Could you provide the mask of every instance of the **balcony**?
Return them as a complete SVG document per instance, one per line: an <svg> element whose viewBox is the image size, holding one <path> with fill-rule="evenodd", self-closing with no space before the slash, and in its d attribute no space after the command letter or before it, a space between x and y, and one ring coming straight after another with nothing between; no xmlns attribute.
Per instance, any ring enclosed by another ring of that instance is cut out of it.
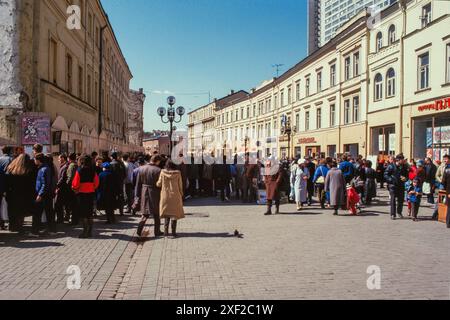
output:
<svg viewBox="0 0 450 320"><path fill-rule="evenodd" d="M376 62L394 54L398 53L400 49L400 43L398 39L396 42L389 46L381 48L378 52L372 53L368 55L368 63L371 64L376 63Z"/></svg>

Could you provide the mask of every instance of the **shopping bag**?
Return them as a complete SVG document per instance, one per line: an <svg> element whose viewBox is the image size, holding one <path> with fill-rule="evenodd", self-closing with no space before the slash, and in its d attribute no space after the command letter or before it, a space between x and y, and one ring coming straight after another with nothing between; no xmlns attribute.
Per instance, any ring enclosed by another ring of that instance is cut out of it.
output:
<svg viewBox="0 0 450 320"><path fill-rule="evenodd" d="M5 198L3 198L1 204L0 203L1 207L0 209L1 211L0 217L2 219L0 220L7 221L9 220L8 213L7 203Z"/></svg>
<svg viewBox="0 0 450 320"><path fill-rule="evenodd" d="M422 188L423 194L430 194L431 192L431 187L430 183L426 182L424 182Z"/></svg>

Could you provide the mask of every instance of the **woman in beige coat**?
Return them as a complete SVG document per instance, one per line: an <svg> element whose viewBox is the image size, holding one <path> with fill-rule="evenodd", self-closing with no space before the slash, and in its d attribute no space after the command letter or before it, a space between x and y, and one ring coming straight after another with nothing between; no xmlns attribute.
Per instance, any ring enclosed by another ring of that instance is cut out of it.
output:
<svg viewBox="0 0 450 320"><path fill-rule="evenodd" d="M160 209L160 217L165 219L165 224L164 235L169 236L169 228L170 220L172 220L172 235L175 239L177 236L176 231L177 221L185 217L183 206L183 186L181 172L177 170L177 166L169 159L166 164L165 169L161 171L159 179L157 183L157 187L161 188Z"/></svg>

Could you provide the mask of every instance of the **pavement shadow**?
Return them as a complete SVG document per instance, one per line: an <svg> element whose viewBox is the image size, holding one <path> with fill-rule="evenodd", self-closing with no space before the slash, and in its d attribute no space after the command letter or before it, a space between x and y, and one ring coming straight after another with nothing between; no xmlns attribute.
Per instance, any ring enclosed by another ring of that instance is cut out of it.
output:
<svg viewBox="0 0 450 320"><path fill-rule="evenodd" d="M228 233L205 233L201 232L187 233L185 232L181 233L182 232L178 233L180 237L187 238L235 238L236 236L232 234ZM243 236L242 234L241 237Z"/></svg>
<svg viewBox="0 0 450 320"><path fill-rule="evenodd" d="M324 213L325 212L317 211L318 212L312 211L300 211L298 212L281 212L278 214L276 215L293 215L297 216L308 215L323 215Z"/></svg>
<svg viewBox="0 0 450 320"><path fill-rule="evenodd" d="M57 247L61 247L65 245L63 243L46 241L42 241L26 242L27 239L21 239L20 241L16 242L9 242L2 244L0 242L0 248L3 247L12 247L22 249L33 249L38 248Z"/></svg>

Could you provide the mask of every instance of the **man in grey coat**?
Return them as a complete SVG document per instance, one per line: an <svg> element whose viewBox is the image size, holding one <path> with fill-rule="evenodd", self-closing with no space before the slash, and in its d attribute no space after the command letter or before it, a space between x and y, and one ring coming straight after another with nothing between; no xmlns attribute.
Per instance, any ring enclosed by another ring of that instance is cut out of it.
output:
<svg viewBox="0 0 450 320"><path fill-rule="evenodd" d="M139 224L137 232L138 236L141 236L143 230L146 222L151 215L154 217L154 228L155 238L163 235L160 229L160 211L159 207L160 203L160 197L161 189L156 186L158 180L161 172L159 166L162 159L159 155L154 155L151 159L149 164L141 167L137 176L135 194L136 195L134 207L137 207L140 203L140 207L142 214L142 219Z"/></svg>
<svg viewBox="0 0 450 320"><path fill-rule="evenodd" d="M345 203L346 182L345 181L344 176L341 170L337 168L337 162L332 162L330 171L328 173L325 180L325 191L329 192L330 200L330 204L334 209L334 215L338 215L338 211L339 207L344 205Z"/></svg>

